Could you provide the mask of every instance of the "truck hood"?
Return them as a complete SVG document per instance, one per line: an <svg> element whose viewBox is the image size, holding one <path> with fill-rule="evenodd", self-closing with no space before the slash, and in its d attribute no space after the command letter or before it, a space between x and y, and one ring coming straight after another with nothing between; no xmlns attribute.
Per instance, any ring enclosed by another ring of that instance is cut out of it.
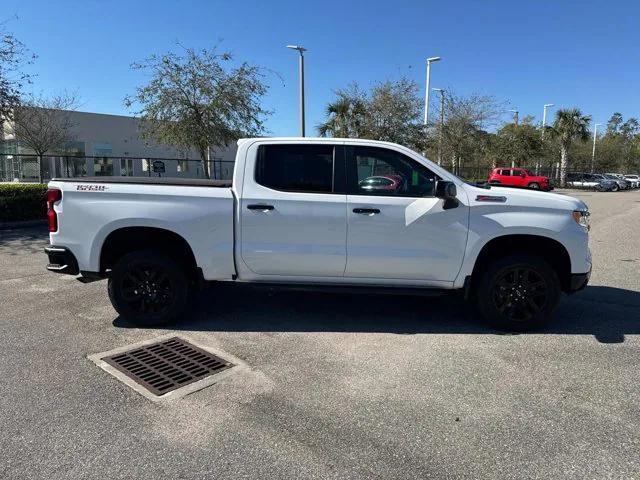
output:
<svg viewBox="0 0 640 480"><path fill-rule="evenodd" d="M559 209L568 211L581 210L587 210L587 205L581 200L564 194L546 192L521 188L499 187L493 186L489 189L481 188L465 184L465 188L469 197L471 204L481 204L488 205L494 202L478 200L483 196L490 197L503 197L507 200L498 204L522 207L543 208Z"/></svg>

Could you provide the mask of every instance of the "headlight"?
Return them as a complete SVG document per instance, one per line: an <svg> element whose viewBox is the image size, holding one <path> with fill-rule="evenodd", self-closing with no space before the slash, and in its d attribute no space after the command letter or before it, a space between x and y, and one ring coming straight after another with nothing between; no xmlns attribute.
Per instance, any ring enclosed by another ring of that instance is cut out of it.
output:
<svg viewBox="0 0 640 480"><path fill-rule="evenodd" d="M577 210L572 212L573 219L581 226L589 230L590 228L589 222L588 217L589 219L590 214L587 210L581 211L582 210Z"/></svg>

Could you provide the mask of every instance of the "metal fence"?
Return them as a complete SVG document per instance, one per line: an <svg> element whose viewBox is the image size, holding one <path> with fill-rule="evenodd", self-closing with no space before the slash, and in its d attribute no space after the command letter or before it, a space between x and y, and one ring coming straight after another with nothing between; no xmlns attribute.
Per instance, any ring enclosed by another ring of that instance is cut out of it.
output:
<svg viewBox="0 0 640 480"><path fill-rule="evenodd" d="M205 178L204 163L198 159L189 159L146 157L77 156L43 156L40 162L37 155L27 154L0 154L0 181L7 182L38 182L40 178L45 181L55 178L79 178L89 176L117 176L150 177L155 176L164 177ZM213 158L208 162L209 178L228 180L232 178L234 162L217 158Z"/></svg>
<svg viewBox="0 0 640 480"><path fill-rule="evenodd" d="M30 154L0 154L0 181L39 182L39 168L44 182L54 178L79 178L87 176L179 177L188 178L205 178L203 161L196 159L189 159L146 157L76 156L44 156L39 167L38 156ZM228 180L233 178L234 161L221 159L217 157L208 162L209 178ZM452 171L457 175L466 180L475 181L487 180L491 166L475 164L465 166ZM528 169L530 172L557 180L559 176L557 165L547 166L538 167L530 166L517 167ZM451 165L442 166L452 172ZM498 165L506 168L510 165Z"/></svg>

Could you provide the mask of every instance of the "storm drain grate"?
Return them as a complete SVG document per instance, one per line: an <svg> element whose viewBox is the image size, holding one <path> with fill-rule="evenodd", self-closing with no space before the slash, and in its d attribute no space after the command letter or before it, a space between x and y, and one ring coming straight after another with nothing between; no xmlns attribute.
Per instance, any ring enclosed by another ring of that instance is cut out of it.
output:
<svg viewBox="0 0 640 480"><path fill-rule="evenodd" d="M103 360L141 385L154 394L160 396L177 389L234 366L233 364L193 345L177 336L169 339L103 358Z"/></svg>

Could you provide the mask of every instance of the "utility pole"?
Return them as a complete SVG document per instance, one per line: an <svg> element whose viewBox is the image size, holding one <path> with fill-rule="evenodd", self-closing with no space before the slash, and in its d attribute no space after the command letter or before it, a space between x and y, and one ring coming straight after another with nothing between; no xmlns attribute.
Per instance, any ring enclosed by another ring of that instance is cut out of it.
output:
<svg viewBox="0 0 640 480"><path fill-rule="evenodd" d="M431 63L433 63L441 60L441 57L431 57L427 59L426 74L426 81L425 100L424 123L425 127L429 126L428 125L428 117L429 103L430 81L430 73Z"/></svg>
<svg viewBox="0 0 640 480"><path fill-rule="evenodd" d="M597 138L597 127L602 124L597 123L594 125L593 144L592 152L591 167L591 173L594 173L595 163L596 140Z"/></svg>
<svg viewBox="0 0 640 480"><path fill-rule="evenodd" d="M299 52L299 101L300 123L300 136L305 138L305 105L304 82L304 53L307 49L303 47L298 45L287 45L287 49L288 48L295 50Z"/></svg>
<svg viewBox="0 0 640 480"><path fill-rule="evenodd" d="M440 119L439 130L438 153L438 165L441 166L442 164L443 142L443 136L444 114L444 98L445 90L438 88L433 88L434 91L438 91L440 94Z"/></svg>

